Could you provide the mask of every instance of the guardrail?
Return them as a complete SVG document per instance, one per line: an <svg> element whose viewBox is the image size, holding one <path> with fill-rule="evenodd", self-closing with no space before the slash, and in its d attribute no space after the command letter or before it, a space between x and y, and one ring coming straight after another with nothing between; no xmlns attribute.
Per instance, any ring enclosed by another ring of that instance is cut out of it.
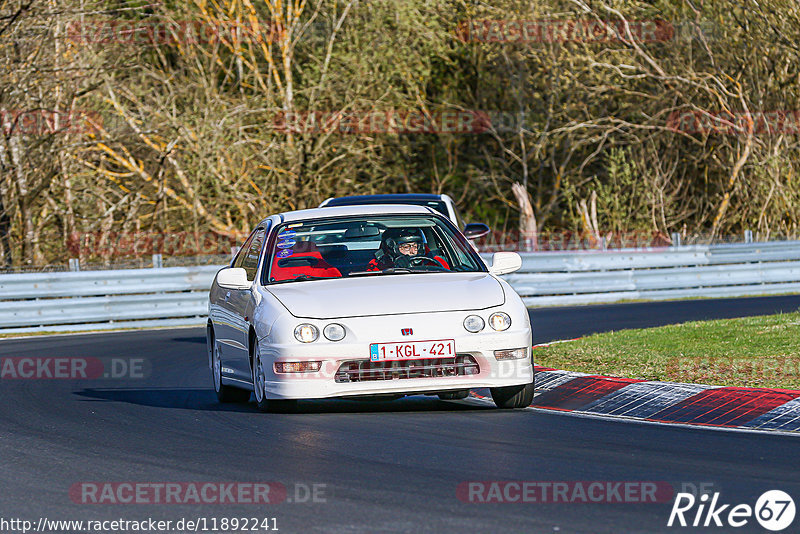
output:
<svg viewBox="0 0 800 534"><path fill-rule="evenodd" d="M677 299L691 297L732 297L800 292L800 241L674 247L646 250L633 250L522 253L523 265L521 269L505 278L520 295L527 306L552 306L635 300Z"/></svg>
<svg viewBox="0 0 800 534"><path fill-rule="evenodd" d="M0 275L0 333L9 332L100 330L130 327L175 326L202 325L206 322L208 291L219 266L198 266L120 270L10 274Z"/></svg>
<svg viewBox="0 0 800 534"><path fill-rule="evenodd" d="M529 306L554 306L630 300L651 300L693 297L726 297L800 292L800 241L660 248L649 250L626 250L522 253L523 263L521 270L505 277ZM97 330L132 327L203 325L207 311L207 292L220 265L145 269L13 274L0 275L0 333L9 332ZM491 261L491 254L483 254L484 259Z"/></svg>

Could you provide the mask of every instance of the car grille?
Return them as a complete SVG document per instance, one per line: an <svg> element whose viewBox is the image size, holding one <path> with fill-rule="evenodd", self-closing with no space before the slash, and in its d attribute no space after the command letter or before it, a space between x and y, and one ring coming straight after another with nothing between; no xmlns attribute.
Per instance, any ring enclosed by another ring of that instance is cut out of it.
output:
<svg viewBox="0 0 800 534"><path fill-rule="evenodd" d="M365 360L355 360L342 363L335 376L335 382L340 383L360 382L418 378L431 378L476 375L480 372L479 365L471 355L465 354L460 354L452 358L439 358L376 362Z"/></svg>

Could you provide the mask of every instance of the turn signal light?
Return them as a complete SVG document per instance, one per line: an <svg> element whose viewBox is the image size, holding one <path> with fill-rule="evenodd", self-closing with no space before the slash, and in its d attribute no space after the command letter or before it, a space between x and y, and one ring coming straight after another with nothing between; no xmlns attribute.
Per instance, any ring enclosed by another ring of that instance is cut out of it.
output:
<svg viewBox="0 0 800 534"><path fill-rule="evenodd" d="M274 363L274 370L278 373L289 373L312 372L320 371L321 365L321 361L308 361L306 362L278 362Z"/></svg>
<svg viewBox="0 0 800 534"><path fill-rule="evenodd" d="M315 341L319 336L319 332L315 325L305 323L297 326L294 331L294 335L297 340L304 343L309 343Z"/></svg>
<svg viewBox="0 0 800 534"><path fill-rule="evenodd" d="M502 331L506 330L510 327L511 323L511 319L509 315L503 312L499 312L492 314L489 318L489 323L492 329L498 331Z"/></svg>
<svg viewBox="0 0 800 534"><path fill-rule="evenodd" d="M527 348L516 348L518 349L513 349L495 350L494 353L495 358L500 361L505 360L509 360L522 359L527 356Z"/></svg>

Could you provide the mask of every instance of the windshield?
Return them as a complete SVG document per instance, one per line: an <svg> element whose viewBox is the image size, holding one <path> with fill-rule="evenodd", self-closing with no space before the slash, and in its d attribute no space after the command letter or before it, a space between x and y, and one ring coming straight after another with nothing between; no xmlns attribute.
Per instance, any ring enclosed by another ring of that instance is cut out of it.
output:
<svg viewBox="0 0 800 534"><path fill-rule="evenodd" d="M486 272L486 267L464 238L438 217L422 215L406 216L365 216L287 223L276 228L277 237L270 241L264 272L264 284L302 281L318 279L420 273L466 272Z"/></svg>
<svg viewBox="0 0 800 534"><path fill-rule="evenodd" d="M416 205L430 208L435 210L444 215L445 217L450 218L447 205L444 201L436 200L419 200L403 198L399 199L372 198L364 199L338 198L332 200L326 205L330 207L352 205L387 204L393 204Z"/></svg>

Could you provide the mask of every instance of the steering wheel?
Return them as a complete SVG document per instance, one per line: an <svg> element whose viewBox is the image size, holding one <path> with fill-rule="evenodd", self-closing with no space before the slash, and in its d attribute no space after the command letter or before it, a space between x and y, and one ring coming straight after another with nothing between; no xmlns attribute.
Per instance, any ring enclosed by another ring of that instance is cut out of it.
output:
<svg viewBox="0 0 800 534"><path fill-rule="evenodd" d="M411 258L409 262L411 266L421 266L426 263L430 265L438 267L444 269L440 263L434 259L424 256L416 256Z"/></svg>

